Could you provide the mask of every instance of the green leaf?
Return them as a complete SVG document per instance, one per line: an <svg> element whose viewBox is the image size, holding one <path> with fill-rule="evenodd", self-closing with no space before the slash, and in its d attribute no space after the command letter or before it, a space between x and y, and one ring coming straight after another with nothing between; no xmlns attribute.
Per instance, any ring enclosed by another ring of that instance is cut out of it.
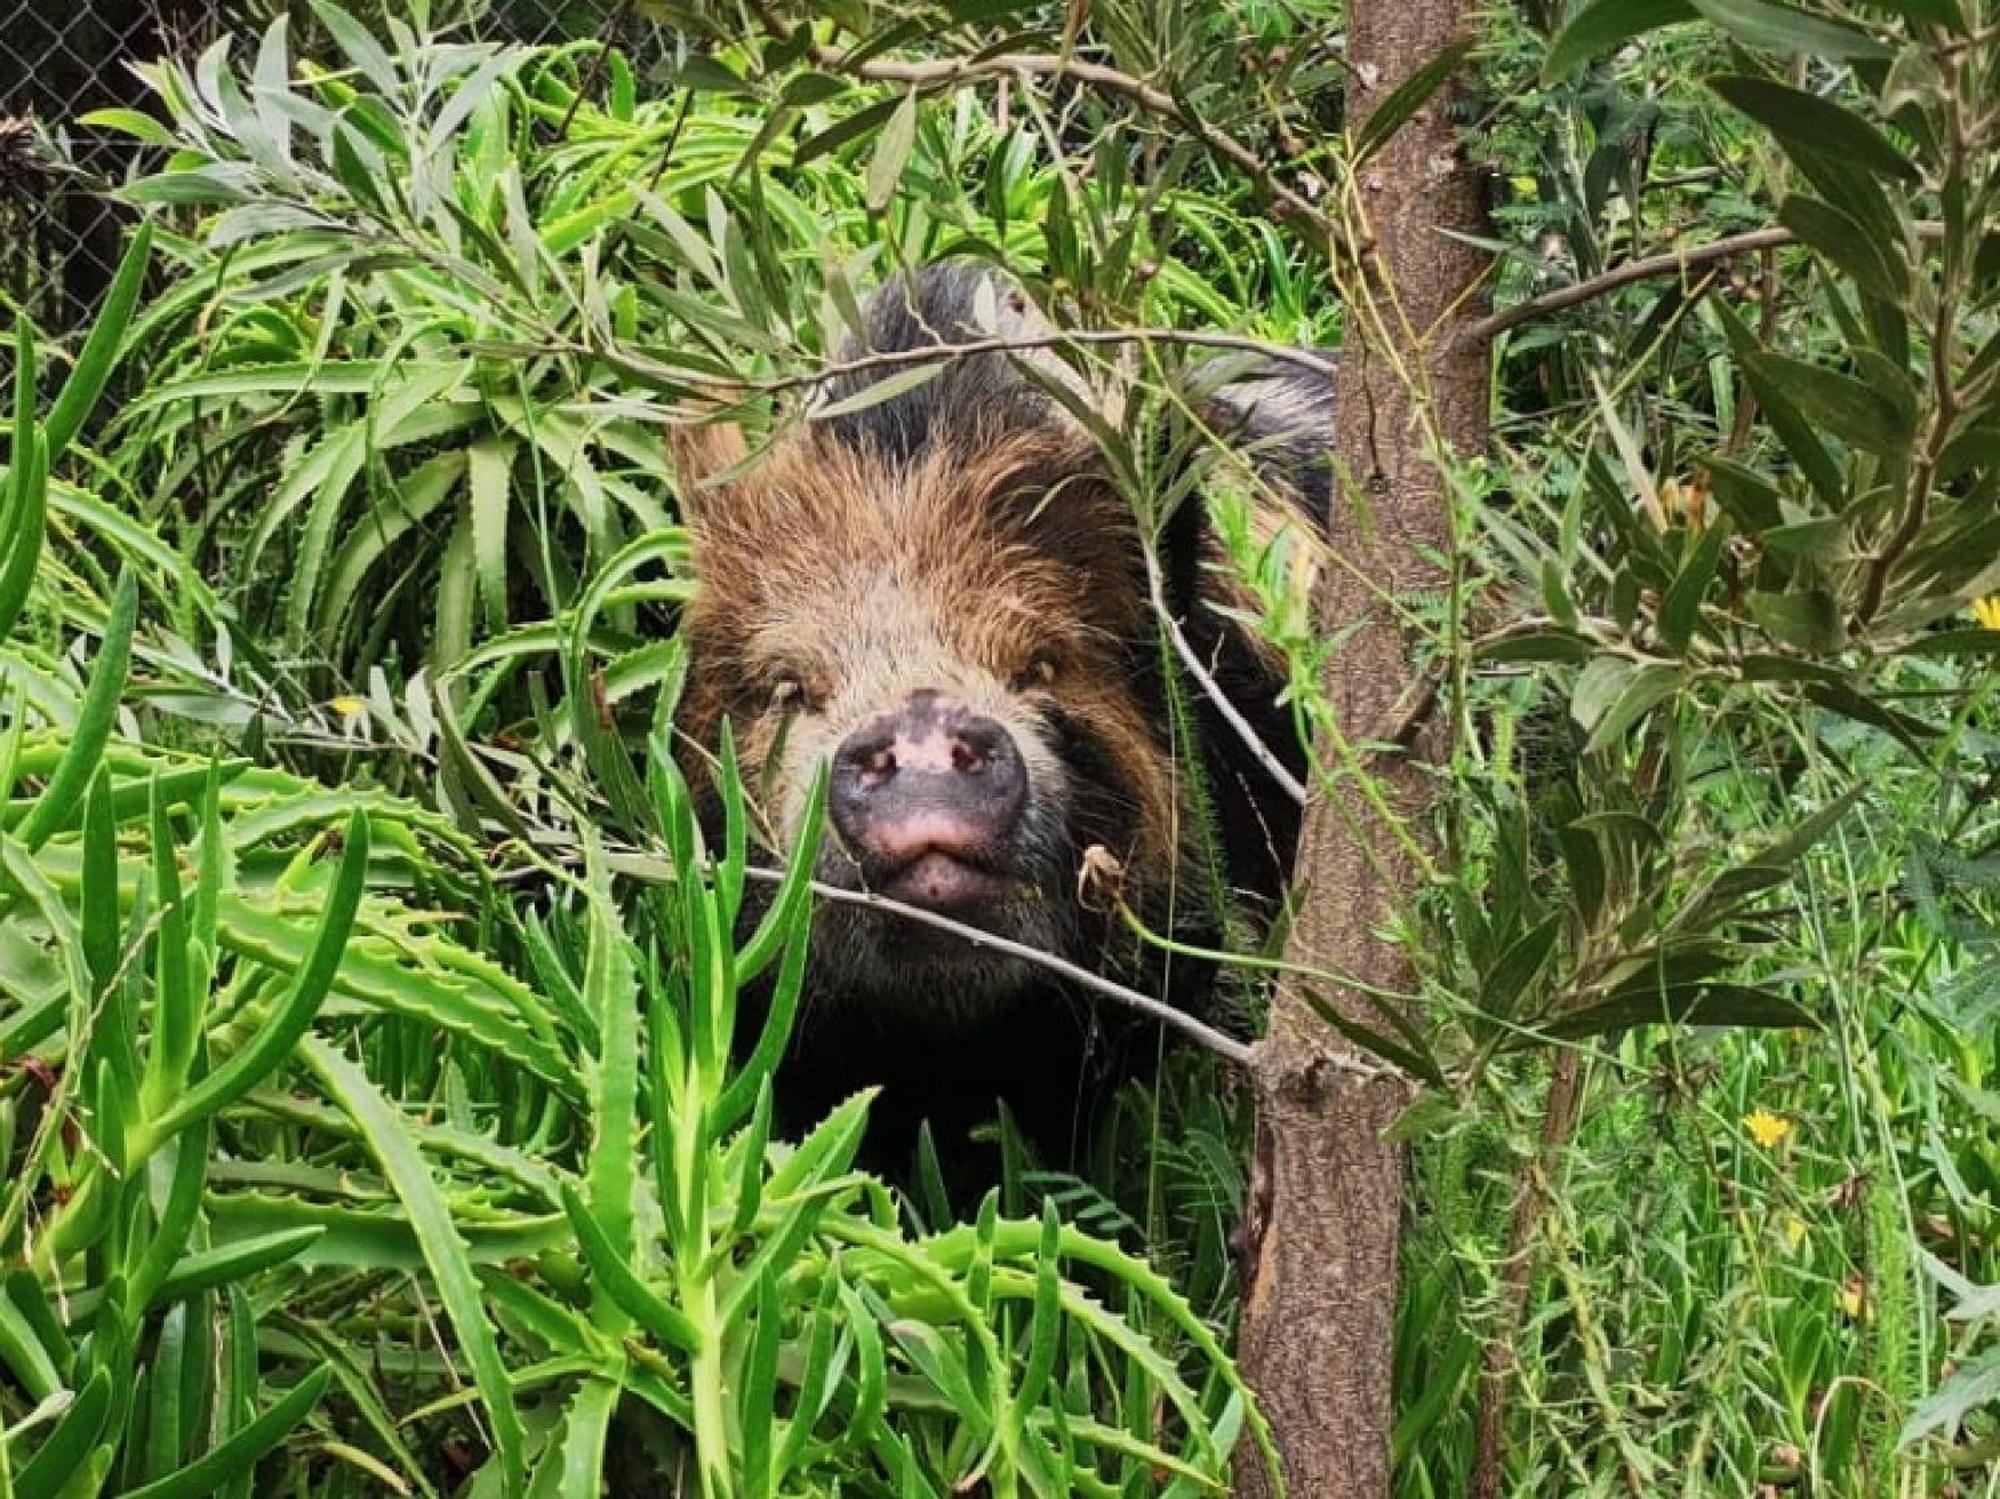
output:
<svg viewBox="0 0 2000 1499"><path fill-rule="evenodd" d="M1747 600L1752 616L1763 629L1779 642L1814 655L1829 654L1839 650L1846 639L1836 603L1828 593L1816 589L1790 593L1752 592Z"/></svg>
<svg viewBox="0 0 2000 1499"><path fill-rule="evenodd" d="M1461 40L1451 44L1406 77L1370 114L1357 133L1351 167L1356 169L1376 153L1412 115L1416 113L1451 77L1471 47L1471 40Z"/></svg>
<svg viewBox="0 0 2000 1499"><path fill-rule="evenodd" d="M1695 10L1746 46L1789 53L1801 53L1842 61L1893 56L1893 48L1856 28L1763 0L1692 0Z"/></svg>
<svg viewBox="0 0 2000 1499"><path fill-rule="evenodd" d="M1653 708L1679 690L1683 684L1682 672L1676 667L1659 664L1647 664L1633 672L1615 699L1596 722L1586 743L1586 752L1597 752L1612 745Z"/></svg>
<svg viewBox="0 0 2000 1499"><path fill-rule="evenodd" d="M898 370L871 381L852 394L808 411L809 420L826 421L879 405L922 385L939 375L950 361L941 353L938 358Z"/></svg>
<svg viewBox="0 0 2000 1499"><path fill-rule="evenodd" d="M1629 990L1604 1001L1570 1011L1540 1027L1540 1034L1552 1039L1578 1039L1654 1023L1782 1029L1815 1027L1814 1017L1794 1001L1772 990L1725 984L1708 984L1689 989Z"/></svg>
<svg viewBox="0 0 2000 1499"><path fill-rule="evenodd" d="M308 1035L301 1041L300 1054L325 1085L333 1099L353 1121L401 1201L485 1407L501 1465L502 1491L509 1499L518 1499L525 1490L524 1433L512 1395L508 1369L484 1310L481 1290L441 1188L426 1166L401 1111L388 1101L360 1068L318 1038Z"/></svg>
<svg viewBox="0 0 2000 1499"><path fill-rule="evenodd" d="M1691 0L1589 0L1554 37L1540 74L1545 84L1563 77L1587 59L1604 54L1632 38L1665 26L1695 19L1696 12Z"/></svg>
<svg viewBox="0 0 2000 1499"><path fill-rule="evenodd" d="M1791 154L1819 155L1852 162L1882 177L1914 184L1920 174L1882 132L1851 111L1823 97L1769 79L1750 75L1726 75L1711 79L1708 85L1729 104L1769 128Z"/></svg>
<svg viewBox="0 0 2000 1499"><path fill-rule="evenodd" d="M1910 292L1909 270L1895 247L1870 234L1852 215L1820 199L1800 193L1787 196L1778 217L1804 243L1865 289L1900 307Z"/></svg>
<svg viewBox="0 0 2000 1499"><path fill-rule="evenodd" d="M101 1433L112 1402L112 1380L108 1371L100 1367L93 1373L28 1462L13 1477L13 1499L54 1499L71 1475L85 1460Z"/></svg>
<svg viewBox="0 0 2000 1499"><path fill-rule="evenodd" d="M489 435L473 442L467 450L467 467L473 549L479 593L488 630L498 634L508 626L506 549L510 481L517 445L503 438Z"/></svg>
<svg viewBox="0 0 2000 1499"><path fill-rule="evenodd" d="M793 155L793 166L795 170L803 167L818 157L836 151L851 141L863 137L873 131L904 105L904 97L890 97L875 102L853 113L799 144Z"/></svg>
<svg viewBox="0 0 2000 1499"><path fill-rule="evenodd" d="M1842 441L1883 456L1896 457L1908 453L1915 437L1907 414L1896 402L1867 383L1809 363L1761 350L1748 356L1748 363L1769 383L1787 390L1801 413L1822 431L1838 437Z"/></svg>
<svg viewBox="0 0 2000 1499"><path fill-rule="evenodd" d="M192 1088L148 1127L154 1142L165 1139L194 1120L206 1118L246 1094L289 1057L295 1044L306 1033L333 983L354 926L366 878L370 838L367 814L358 808L351 812L346 828L341 861L310 954L285 999L247 1046Z"/></svg>
<svg viewBox="0 0 2000 1499"><path fill-rule="evenodd" d="M198 1459L161 1480L126 1491L122 1499L206 1499L238 1474L247 1472L293 1430L319 1402L332 1376L331 1367L323 1363L312 1371L260 1416Z"/></svg>
<svg viewBox="0 0 2000 1499"><path fill-rule="evenodd" d="M328 33L346 56L385 98L393 98L399 91L399 76L395 63L370 30L349 13L329 0L311 0L312 9Z"/></svg>
<svg viewBox="0 0 2000 1499"><path fill-rule="evenodd" d="M1959 1367L1938 1389L1911 1409L1899 1438L1906 1447L1934 1434L1953 1439L1968 1416L2000 1403L2000 1344L1991 1345Z"/></svg>
<svg viewBox="0 0 2000 1499"><path fill-rule="evenodd" d="M878 139L865 177L865 202L870 209L878 213L885 210L901 178L915 143L918 107L918 96L914 89L905 94L889 117Z"/></svg>
<svg viewBox="0 0 2000 1499"><path fill-rule="evenodd" d="M1730 529L1726 524L1711 523L1662 599L1658 614L1658 625L1662 638L1674 651L1684 653L1688 648L1701 604L1715 575Z"/></svg>
<svg viewBox="0 0 2000 1499"><path fill-rule="evenodd" d="M1712 300L1710 304L1723 326L1728 339L1741 364L1744 376L1789 457L1827 506L1838 511L1845 503L1845 486L1841 469L1792 401L1786 388L1763 373L1753 359L1760 350L1755 338L1724 302Z"/></svg>
<svg viewBox="0 0 2000 1499"><path fill-rule="evenodd" d="M601 1290L661 1345L690 1354L698 1353L702 1345L701 1331L690 1318L643 1283L626 1260L617 1253L605 1231L575 1191L565 1184L561 1189L563 1205L576 1234L578 1244Z"/></svg>
<svg viewBox="0 0 2000 1499"><path fill-rule="evenodd" d="M62 757L50 775L39 800L15 832L26 851L35 852L68 817L93 777L113 725L126 682L137 610L137 581L129 569L121 571L90 681Z"/></svg>
<svg viewBox="0 0 2000 1499"><path fill-rule="evenodd" d="M102 394L131 329L131 319L141 291L149 261L153 227L151 220L142 220L128 245L84 344L46 419L47 460L52 463L66 450Z"/></svg>

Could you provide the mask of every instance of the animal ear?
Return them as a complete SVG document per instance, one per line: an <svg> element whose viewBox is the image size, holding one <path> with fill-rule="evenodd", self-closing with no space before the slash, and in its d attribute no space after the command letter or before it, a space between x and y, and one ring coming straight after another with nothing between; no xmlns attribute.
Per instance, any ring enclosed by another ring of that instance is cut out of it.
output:
<svg viewBox="0 0 2000 1499"><path fill-rule="evenodd" d="M697 516L704 506L702 491L711 489L718 477L743 462L749 452L740 424L724 417L712 416L676 424L669 430L668 445L678 482L679 498L685 516Z"/></svg>

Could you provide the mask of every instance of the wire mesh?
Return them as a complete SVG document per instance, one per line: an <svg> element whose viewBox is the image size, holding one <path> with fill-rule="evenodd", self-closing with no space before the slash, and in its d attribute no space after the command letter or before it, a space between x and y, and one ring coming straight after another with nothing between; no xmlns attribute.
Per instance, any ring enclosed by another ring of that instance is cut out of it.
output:
<svg viewBox="0 0 2000 1499"><path fill-rule="evenodd" d="M85 322L115 269L126 211L108 194L132 173L144 148L123 133L93 129L78 122L95 110L118 108L151 110L148 91L133 68L168 54L190 58L223 34L251 41L279 12L290 15L296 44L309 50L318 34L308 4L291 0L0 0L0 318L23 312L48 333L63 333ZM432 0L430 20L456 33L533 43L599 38L650 45L658 37L627 0ZM410 0L346 0L348 10L379 25L386 15L408 16Z"/></svg>

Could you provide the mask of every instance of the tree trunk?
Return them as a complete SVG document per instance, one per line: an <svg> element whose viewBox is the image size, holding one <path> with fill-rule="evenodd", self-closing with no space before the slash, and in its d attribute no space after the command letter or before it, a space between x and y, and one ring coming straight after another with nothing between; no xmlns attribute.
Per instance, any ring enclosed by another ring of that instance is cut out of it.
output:
<svg viewBox="0 0 2000 1499"><path fill-rule="evenodd" d="M1329 525L1333 554L1318 600L1323 628L1349 635L1321 682L1349 745L1388 738L1421 743L1408 639L1395 611L1402 599L1443 582L1429 559L1449 548L1445 482L1433 461L1439 444L1468 457L1484 448L1487 416L1487 351L1461 331L1476 317L1482 255L1443 231L1475 232L1482 223L1476 180L1460 158L1439 91L1364 166L1346 205L1358 263L1344 267L1349 313L1338 388L1337 447L1340 482ZM1404 1153L1383 1134L1411 1097L1406 1078L1341 1042L1290 979L1280 985L1258 1064L1259 1129L1246 1243L1250 1265L1241 1346L1242 1363L1273 1425L1294 1499L1373 1499L1390 1493L1391 1366ZM1379 989L1407 992L1411 966L1384 935L1413 882L1412 860L1343 770L1333 745L1317 746L1323 774L1308 810L1294 877L1301 897L1288 956ZM1352 0L1348 119L1360 122L1401 82L1459 38L1470 0ZM1372 755L1365 769L1404 819L1422 812L1427 782L1412 758L1396 750ZM1358 995L1321 984L1322 995L1371 1030L1381 1028ZM1271 1491L1260 1472L1244 1472L1237 1492L1259 1499Z"/></svg>

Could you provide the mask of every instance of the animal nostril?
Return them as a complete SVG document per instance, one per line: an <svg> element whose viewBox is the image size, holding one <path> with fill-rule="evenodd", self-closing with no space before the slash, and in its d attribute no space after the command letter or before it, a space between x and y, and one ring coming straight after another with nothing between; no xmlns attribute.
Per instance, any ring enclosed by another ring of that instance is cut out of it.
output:
<svg viewBox="0 0 2000 1499"><path fill-rule="evenodd" d="M953 767L959 774L978 775L986 769L987 755L961 738L953 742L951 752Z"/></svg>
<svg viewBox="0 0 2000 1499"><path fill-rule="evenodd" d="M882 748L866 756L860 764L864 780L871 784L877 784L887 780L895 774L898 767L893 748Z"/></svg>

